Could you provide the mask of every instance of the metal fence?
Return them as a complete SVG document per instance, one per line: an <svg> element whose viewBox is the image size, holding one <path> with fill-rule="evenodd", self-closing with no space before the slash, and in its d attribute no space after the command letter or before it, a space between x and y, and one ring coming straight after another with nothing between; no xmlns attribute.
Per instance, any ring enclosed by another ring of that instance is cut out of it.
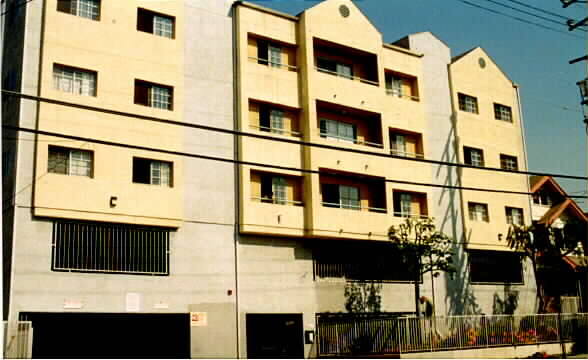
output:
<svg viewBox="0 0 588 360"><path fill-rule="evenodd" d="M28 359L32 358L32 350L33 330L31 321L26 321L8 322L4 321L4 358L15 359Z"/></svg>
<svg viewBox="0 0 588 360"><path fill-rule="evenodd" d="M322 314L317 314L317 335L319 355L382 354L395 354L402 353L468 349L489 347L553 343L561 341L575 341L579 333L588 326L588 314L584 313L570 314L498 315L477 315L424 318L387 316L381 314L373 318L366 316Z"/></svg>

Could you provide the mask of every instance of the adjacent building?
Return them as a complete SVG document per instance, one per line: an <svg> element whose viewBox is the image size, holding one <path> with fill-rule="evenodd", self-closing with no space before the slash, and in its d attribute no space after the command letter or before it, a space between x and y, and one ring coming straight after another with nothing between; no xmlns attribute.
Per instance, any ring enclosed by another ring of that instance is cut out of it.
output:
<svg viewBox="0 0 588 360"><path fill-rule="evenodd" d="M532 271L505 243L510 224L531 224L531 199L524 195L470 190L477 187L528 193L527 167L519 89L481 47L452 58L450 48L430 32L412 34L390 44L351 0L326 0L295 16L242 1L137 1L55 0L35 1L24 6L8 1L7 38L2 73L3 101L3 195L4 319L33 321L33 356L126 356L197 357L306 357L314 354L313 337L318 315L347 311L351 291L371 286L382 311L407 316L415 313L413 276L404 260L388 246L388 228L411 219L434 218L437 227L452 238L458 272L454 278L423 276L419 291L434 301L436 315L525 313L534 311L536 293ZM230 131L203 130L202 125ZM201 155L227 160L204 159Z"/></svg>
<svg viewBox="0 0 588 360"><path fill-rule="evenodd" d="M7 1L6 34L2 74L3 89L54 101L36 101L3 94L3 124L35 131L31 132L3 128L3 188L4 320L31 320L34 328L33 357L236 357L234 230L234 172L232 164L179 156L169 152L181 152L231 158L233 154L233 137L149 120L153 118L233 129L233 91L230 1L159 1L46 0L29 2ZM191 327L189 312L206 313L208 327ZM54 133L120 144L116 146L49 135Z"/></svg>
<svg viewBox="0 0 588 360"><path fill-rule="evenodd" d="M381 311L403 315L415 312L413 277L399 258L387 245L389 226L402 224L408 218L434 217L437 227L453 238L458 271L454 279L422 276L421 292L434 300L437 314L494 314L534 312L536 294L532 270L507 246L506 237L510 224L531 224L530 197L519 194L468 190L464 188L487 188L526 193L529 188L527 176L515 172L527 170L518 88L483 49L477 48L452 58L448 46L429 32L410 35L391 44L384 43L382 35L350 0L330 0L319 3L294 17L242 1L235 4L236 76L236 106L237 130L253 135L238 137L238 158L247 163L237 168L239 213L238 276L240 330L247 333L239 345L254 357L268 344L250 337L262 327L268 328L266 339L288 338L289 326L299 326L299 335L314 330L316 315L347 311L352 288L375 283ZM304 348L293 354L312 353L312 346L308 340ZM464 164L458 167L448 166L447 162Z"/></svg>

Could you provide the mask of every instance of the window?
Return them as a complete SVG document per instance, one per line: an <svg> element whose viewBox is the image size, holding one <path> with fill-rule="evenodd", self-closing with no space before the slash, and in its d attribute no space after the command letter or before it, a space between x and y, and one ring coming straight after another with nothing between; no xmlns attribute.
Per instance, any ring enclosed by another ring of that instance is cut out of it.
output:
<svg viewBox="0 0 588 360"><path fill-rule="evenodd" d="M427 215L427 207L426 194L419 193L405 192L395 190L393 194L394 216L399 217L419 217Z"/></svg>
<svg viewBox="0 0 588 360"><path fill-rule="evenodd" d="M395 282L414 281L418 264L409 256L403 256L389 244L362 244L349 243L344 241L336 247L319 244L313 251L314 274L316 279L333 279L365 281L380 281Z"/></svg>
<svg viewBox="0 0 588 360"><path fill-rule="evenodd" d="M523 284L523 273L521 257L518 253L502 251L492 251L470 250L468 252L470 279L471 283L500 283Z"/></svg>
<svg viewBox="0 0 588 360"><path fill-rule="evenodd" d="M494 107L495 119L510 122L512 122L512 112L511 107L495 103L494 102Z"/></svg>
<svg viewBox="0 0 588 360"><path fill-rule="evenodd" d="M392 95L396 95L397 96L402 97L403 94L402 89L402 79L398 78L391 75L387 77L386 78L386 85L387 93Z"/></svg>
<svg viewBox="0 0 588 360"><path fill-rule="evenodd" d="M474 148L466 147L464 147L464 156L465 164L474 166L479 167L483 167L484 163L483 150Z"/></svg>
<svg viewBox="0 0 588 360"><path fill-rule="evenodd" d="M175 18L171 16L160 14L146 9L138 8L137 23L137 30L168 38L175 38Z"/></svg>
<svg viewBox="0 0 588 360"><path fill-rule="evenodd" d="M91 151L66 148L54 146L50 145L48 149L48 173L64 174L67 175L93 177L93 152Z"/></svg>
<svg viewBox="0 0 588 360"><path fill-rule="evenodd" d="M284 115L283 111L276 109L272 109L270 112L270 124L271 132L276 133L280 133L280 134L284 132Z"/></svg>
<svg viewBox="0 0 588 360"><path fill-rule="evenodd" d="M407 157L413 157L423 158L421 140L421 134L413 134L393 132L391 130L390 135L390 147L392 155Z"/></svg>
<svg viewBox="0 0 588 360"><path fill-rule="evenodd" d="M552 198L548 192L543 190L540 190L534 194L533 195L533 202L536 204L546 206L552 206L553 202L554 202Z"/></svg>
<svg viewBox="0 0 588 360"><path fill-rule="evenodd" d="M54 64L53 69L53 81L54 89L66 92L88 96L96 96L96 83L97 73L93 71L80 69L62 65Z"/></svg>
<svg viewBox="0 0 588 360"><path fill-rule="evenodd" d="M517 157L501 154L500 155L500 160L501 168L507 170L516 171L518 170L518 166Z"/></svg>
<svg viewBox="0 0 588 360"><path fill-rule="evenodd" d="M489 217L487 204L468 202L468 206L469 218L471 221L488 222L489 222Z"/></svg>
<svg viewBox="0 0 588 360"><path fill-rule="evenodd" d="M57 0L57 10L59 11L94 20L99 20L100 14L100 0Z"/></svg>
<svg viewBox="0 0 588 360"><path fill-rule="evenodd" d="M341 63L334 60L319 57L317 60L317 67L319 71L330 72L338 75L339 76L351 79L353 78L353 69L351 65Z"/></svg>
<svg viewBox="0 0 588 360"><path fill-rule="evenodd" d="M287 180L283 177L270 174L261 174L261 201L266 202L278 204L286 205L288 201L287 190Z"/></svg>
<svg viewBox="0 0 588 360"><path fill-rule="evenodd" d="M467 95L459 93L458 92L458 96L459 108L460 110L476 114L478 114L478 107L477 98Z"/></svg>
<svg viewBox="0 0 588 360"><path fill-rule="evenodd" d="M386 89L386 94L396 96L403 98L410 98L413 100L418 101L417 78L413 76L408 75L389 72L387 71L385 75Z"/></svg>
<svg viewBox="0 0 588 360"><path fill-rule="evenodd" d="M135 86L134 103L137 104L162 109L173 110L173 87L152 83L135 79Z"/></svg>
<svg viewBox="0 0 588 360"><path fill-rule="evenodd" d="M141 158L133 157L133 182L146 184L167 186L172 187L172 170L173 166L171 162L161 161Z"/></svg>
<svg viewBox="0 0 588 360"><path fill-rule="evenodd" d="M356 137L356 129L355 125L338 121L331 120L325 119L320 119L320 136L331 139L335 139L340 140L346 142L355 143Z"/></svg>
<svg viewBox="0 0 588 360"><path fill-rule="evenodd" d="M344 185L332 184L322 184L322 197L323 205L329 207L335 207L349 209L361 210L360 200L358 187Z"/></svg>
<svg viewBox="0 0 588 360"><path fill-rule="evenodd" d="M53 223L52 256L51 271L71 271L161 275L169 275L169 230L161 228L120 224L76 222L58 220Z"/></svg>
<svg viewBox="0 0 588 360"><path fill-rule="evenodd" d="M258 53L257 56L259 64L268 65L275 67L282 67L282 48L280 45L266 41L267 40L257 39L257 49Z"/></svg>
<svg viewBox="0 0 588 360"><path fill-rule="evenodd" d="M506 210L506 214L507 224L512 225L516 225L520 226L524 225L523 210L524 209L511 207L506 207L505 210Z"/></svg>

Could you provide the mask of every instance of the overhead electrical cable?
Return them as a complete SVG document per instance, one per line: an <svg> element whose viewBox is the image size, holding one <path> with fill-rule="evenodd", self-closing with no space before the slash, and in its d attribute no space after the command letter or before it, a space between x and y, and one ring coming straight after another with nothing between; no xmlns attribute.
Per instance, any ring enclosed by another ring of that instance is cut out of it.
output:
<svg viewBox="0 0 588 360"><path fill-rule="evenodd" d="M312 174L326 175L334 177L351 179L366 178L392 183L452 189L457 190L464 190L486 192L511 194L522 195L533 195L533 193L518 191L470 187L416 182L410 181L387 179L374 176L344 174L336 170L318 170L304 169L280 165L266 164L249 161L231 159L214 156L191 153L172 150L161 149L139 145L134 145L115 142L111 141L78 136L46 131L7 125L1 126L5 129L28 133L33 133L39 135L51 136L97 144L120 147L138 150L149 151L174 155L235 164L253 166ZM584 196L576 196L566 195L570 198L587 198Z"/></svg>
<svg viewBox="0 0 588 360"><path fill-rule="evenodd" d="M535 17L549 22L564 26L567 28L568 25L564 22L559 21L548 18L528 12L524 10L518 9L514 7L499 2L494 0L483 0L503 7L517 11L521 13ZM581 31L586 32L586 30L584 29L580 29Z"/></svg>
<svg viewBox="0 0 588 360"><path fill-rule="evenodd" d="M571 175L506 169L487 167L480 167L466 164L413 157L409 157L365 150L340 147L326 144L307 142L307 141L283 138L278 138L274 136L248 132L190 123L119 111L78 104L24 94L6 90L2 90L3 93L10 96L76 108L143 120L203 130L212 131L233 135L249 137L293 144L297 145L314 147L373 156L425 163L486 171L501 172L511 174L550 176L556 178L562 178L580 180L588 180L588 177L584 176Z"/></svg>
<svg viewBox="0 0 588 360"><path fill-rule="evenodd" d="M504 13L497 10L492 9L475 4L465 0L456 0L467 5L481 9L492 13L510 18L527 24L532 25L548 30L564 34L568 36L577 38L585 41L587 39L584 37L575 35L568 32L563 31L556 29L537 23L521 18Z"/></svg>

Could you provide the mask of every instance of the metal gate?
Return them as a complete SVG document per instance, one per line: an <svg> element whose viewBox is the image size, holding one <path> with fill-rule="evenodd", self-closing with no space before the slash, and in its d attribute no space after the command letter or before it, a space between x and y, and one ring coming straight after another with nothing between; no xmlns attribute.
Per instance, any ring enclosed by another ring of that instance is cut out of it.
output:
<svg viewBox="0 0 588 360"><path fill-rule="evenodd" d="M8 322L4 321L4 358L21 359L28 359L32 357L33 329L31 321L24 321Z"/></svg>

